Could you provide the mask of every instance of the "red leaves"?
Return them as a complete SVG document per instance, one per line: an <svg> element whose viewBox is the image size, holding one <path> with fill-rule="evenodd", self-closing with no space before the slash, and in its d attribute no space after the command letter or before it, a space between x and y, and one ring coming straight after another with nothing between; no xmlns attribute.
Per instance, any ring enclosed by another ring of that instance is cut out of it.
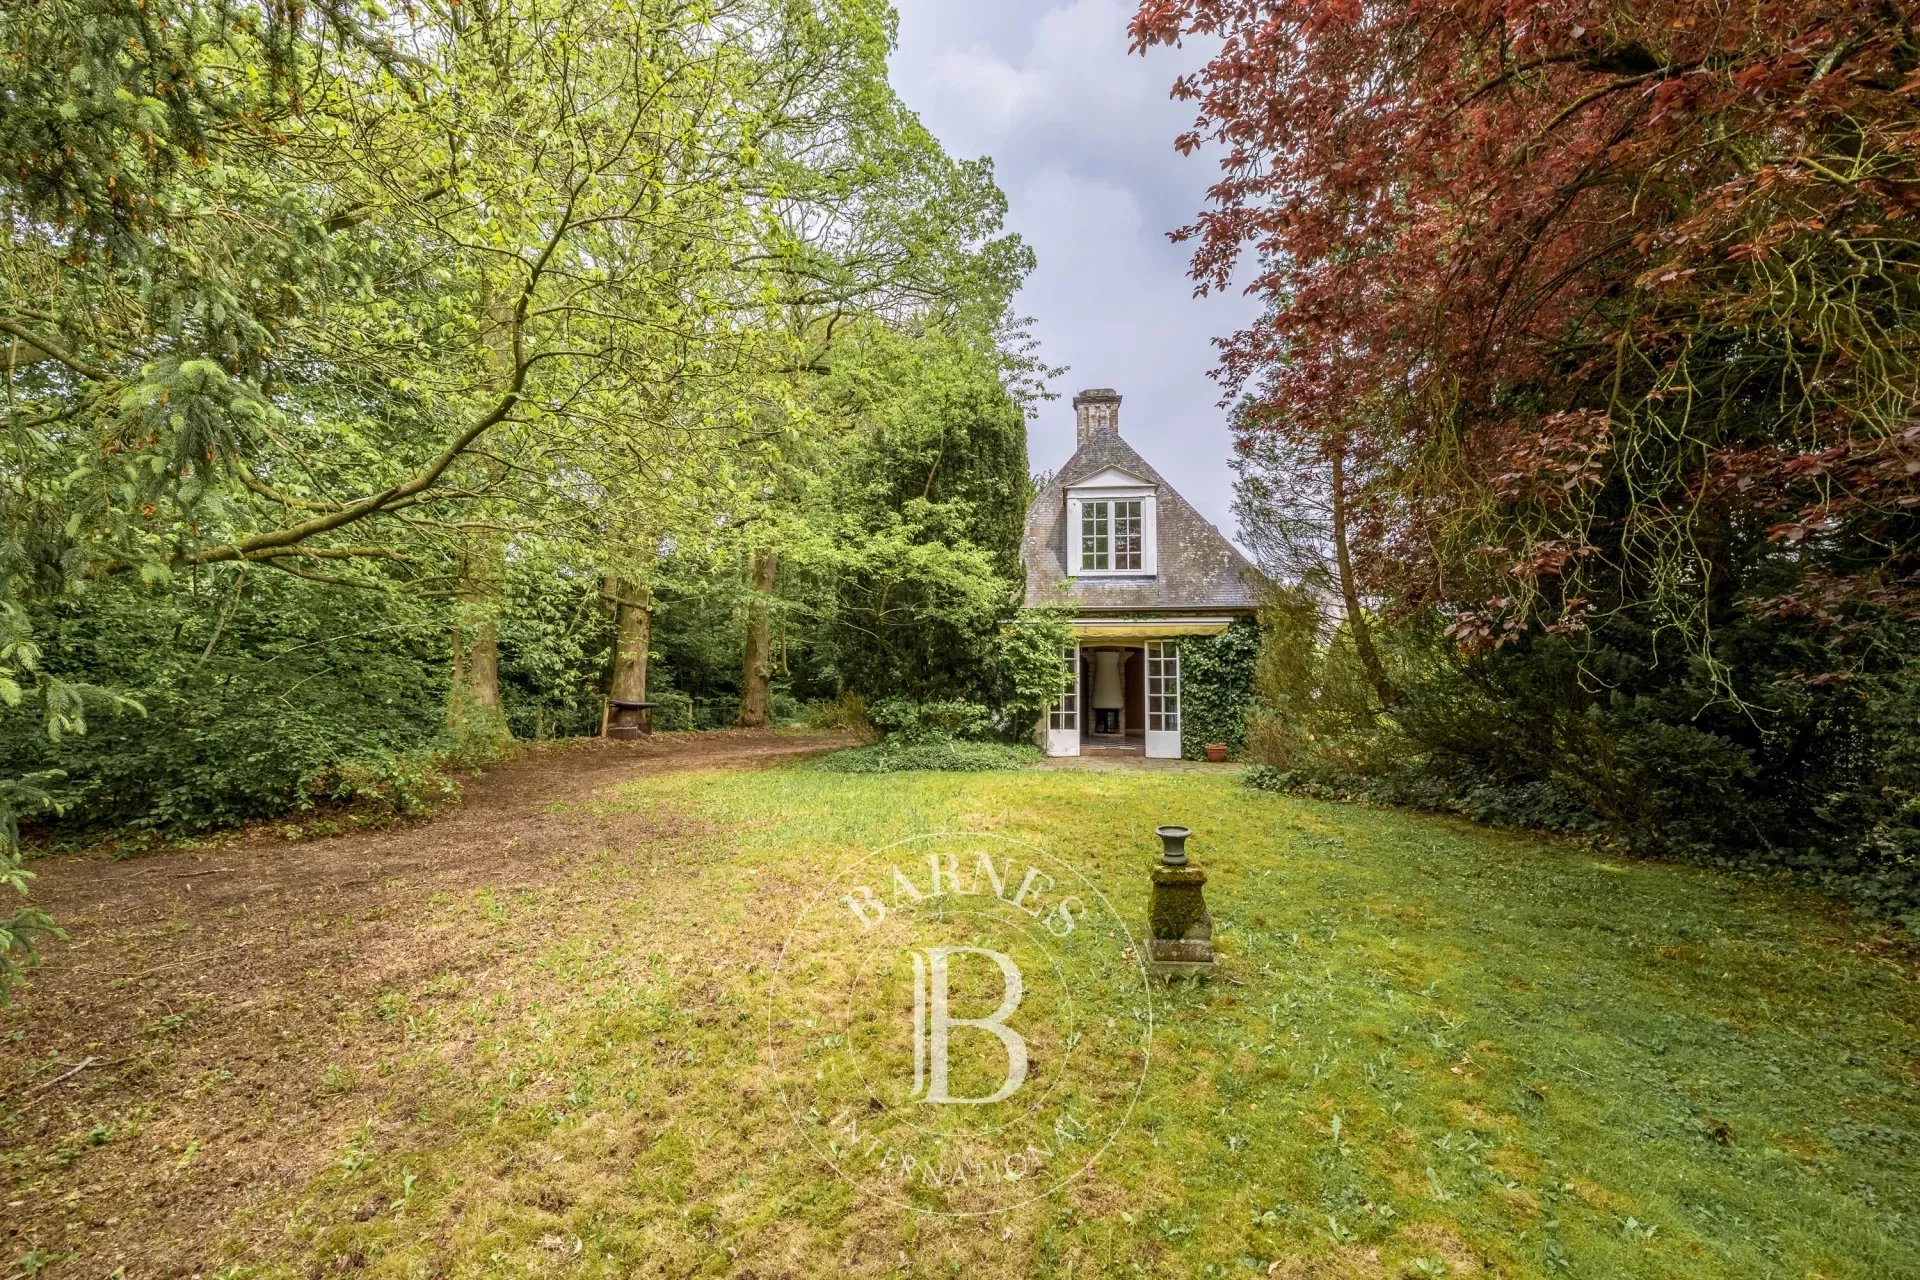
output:
<svg viewBox="0 0 1920 1280"><path fill-rule="evenodd" d="M1190 236L1196 280L1224 288L1252 250L1268 315L1224 342L1220 371L1230 393L1252 384L1276 426L1306 442L1348 431L1375 458L1386 525L1365 556L1399 597L1452 604L1460 639L1495 643L1540 593L1490 606L1517 582L1573 581L1590 562L1687 583L1706 575L1653 560L1697 558L1696 525L1769 533L1775 555L1838 556L1821 592L1853 580L1863 601L1913 592L1914 512L1920 512L1920 439L1905 424L1920 406L1920 355L1908 273L1920 249L1920 73L1908 67L1906 8L1866 0L1769 0L1708 10L1682 0L1314 0L1143 0L1132 27L1136 49L1198 35L1218 39L1218 54L1178 86L1198 114L1178 148L1221 147L1224 170ZM1614 554L1629 514L1653 548Z"/></svg>
<svg viewBox="0 0 1920 1280"><path fill-rule="evenodd" d="M1612 423L1606 414L1592 409L1551 414L1528 428L1509 422L1489 432L1493 458L1502 468L1489 480L1496 495L1510 503L1529 502L1558 507L1566 496L1599 484L1604 478L1603 462L1611 447Z"/></svg>

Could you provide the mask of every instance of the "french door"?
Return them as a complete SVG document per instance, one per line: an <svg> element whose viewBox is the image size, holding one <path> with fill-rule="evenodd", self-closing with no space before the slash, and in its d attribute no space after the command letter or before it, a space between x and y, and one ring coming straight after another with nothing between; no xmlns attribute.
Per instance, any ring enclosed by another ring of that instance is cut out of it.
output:
<svg viewBox="0 0 1920 1280"><path fill-rule="evenodd" d="M1063 662L1066 671L1067 681L1059 702L1049 711L1046 744L1046 754L1051 757L1080 755L1080 707L1081 697L1079 647L1077 643L1064 647Z"/></svg>
<svg viewBox="0 0 1920 1280"><path fill-rule="evenodd" d="M1147 641L1146 646L1146 719L1145 755L1150 758L1178 759L1181 754L1180 662L1177 644L1161 641Z"/></svg>

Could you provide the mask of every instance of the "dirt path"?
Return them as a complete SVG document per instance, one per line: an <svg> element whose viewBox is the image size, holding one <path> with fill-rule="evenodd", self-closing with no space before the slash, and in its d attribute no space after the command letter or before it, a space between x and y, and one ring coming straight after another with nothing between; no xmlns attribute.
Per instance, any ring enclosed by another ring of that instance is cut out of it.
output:
<svg viewBox="0 0 1920 1280"><path fill-rule="evenodd" d="M587 803L602 788L667 770L750 767L844 744L830 737L739 731L658 738L650 743L579 742L539 751L465 782L461 804L436 820L402 828L292 843L261 829L198 848L122 862L78 855L38 861L35 900L68 930L0 1016L0 1274L14 1274L26 1258L58 1264L53 1275L191 1275L217 1266L204 1252L236 1211L310 1175L315 1151L332 1148L346 1119L340 1081L328 1079L329 1064L351 1057L357 1010L376 1007L381 992L414 988L436 975L481 971L509 940L437 923L433 905L477 893L576 892L569 878L595 850L664 847L685 833L630 813L598 813Z"/></svg>

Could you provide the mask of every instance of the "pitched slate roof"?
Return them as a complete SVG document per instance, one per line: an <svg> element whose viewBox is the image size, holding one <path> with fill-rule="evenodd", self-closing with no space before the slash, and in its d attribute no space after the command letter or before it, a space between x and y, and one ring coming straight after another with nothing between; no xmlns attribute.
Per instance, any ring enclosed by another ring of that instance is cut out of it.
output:
<svg viewBox="0 0 1920 1280"><path fill-rule="evenodd" d="M1243 555L1180 495L1113 429L1097 429L1049 482L1028 511L1021 551L1026 572L1026 605L1071 604L1082 610L1252 610L1257 603L1253 592L1258 573ZM1095 576L1069 579L1066 563L1066 488L1113 468L1139 477L1157 490L1157 576Z"/></svg>

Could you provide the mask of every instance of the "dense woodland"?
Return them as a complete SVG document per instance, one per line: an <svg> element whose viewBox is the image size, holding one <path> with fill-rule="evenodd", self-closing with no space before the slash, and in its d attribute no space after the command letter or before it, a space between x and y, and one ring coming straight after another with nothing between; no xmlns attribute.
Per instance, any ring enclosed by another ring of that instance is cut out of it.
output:
<svg viewBox="0 0 1920 1280"><path fill-rule="evenodd" d="M0 867L22 889L21 823L58 843L111 830L178 834L335 801L414 810L447 785L446 768L490 759L510 740L597 732L604 696L659 701L663 726L761 725L798 707L890 695L1010 705L1033 698L1031 638L1013 626L1019 522L1030 494L1024 427L1044 373L1008 304L1030 266L987 163L948 158L887 83L893 16L879 0L435 4L44 0L0 13L0 205L10 232L0 269L6 427L0 434ZM11 959L46 920L27 909L0 936Z"/></svg>
<svg viewBox="0 0 1920 1280"><path fill-rule="evenodd" d="M1920 901L1920 228L1920 38L1910 3L1469 3L1277 4L1259 0L1143 0L1132 27L1137 50L1166 61L1197 121L1177 145L1221 159L1211 204L1183 231L1201 289L1228 288L1248 268L1265 317L1222 342L1222 378L1239 400L1241 513L1247 536L1289 590L1271 611L1263 684L1274 709L1254 734L1269 786L1430 804L1528 824L1594 831L1634 849L1750 866L1803 868L1895 908Z"/></svg>

